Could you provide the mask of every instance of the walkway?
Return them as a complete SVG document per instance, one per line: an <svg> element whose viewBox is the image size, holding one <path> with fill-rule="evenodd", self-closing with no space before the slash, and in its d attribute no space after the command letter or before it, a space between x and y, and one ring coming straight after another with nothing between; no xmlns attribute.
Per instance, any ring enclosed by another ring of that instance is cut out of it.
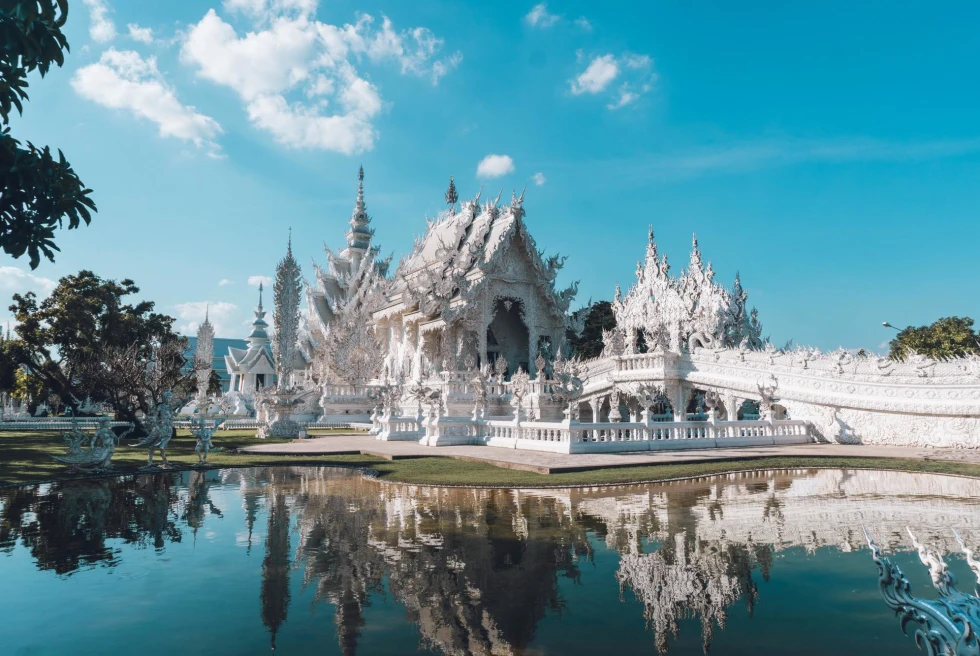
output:
<svg viewBox="0 0 980 656"><path fill-rule="evenodd" d="M248 453L299 456L354 454L371 455L391 460L398 459L440 456L464 460L487 462L500 467L546 474L578 471L601 468L692 462L701 462L781 456L820 457L866 457L947 460L980 464L980 450L929 449L859 445L817 444L665 451L615 454L560 454L481 446L458 446L436 447L422 446L413 441L381 441L364 434L340 434L285 443L250 446L240 450Z"/></svg>

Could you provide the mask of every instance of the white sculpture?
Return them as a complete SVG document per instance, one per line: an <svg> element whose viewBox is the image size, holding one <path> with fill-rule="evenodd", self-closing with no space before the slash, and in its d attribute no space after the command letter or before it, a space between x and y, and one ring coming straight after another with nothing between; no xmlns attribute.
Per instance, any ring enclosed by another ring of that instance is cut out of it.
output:
<svg viewBox="0 0 980 656"><path fill-rule="evenodd" d="M148 458L146 468L154 468L153 455L155 450L159 449L163 463L159 468L170 469L166 454L166 449L175 431L173 421L175 409L179 407L179 403L174 397L172 391L168 390L163 392L162 399L153 412L145 418L144 425L148 430L148 434L132 447L148 447Z"/></svg>
<svg viewBox="0 0 980 656"><path fill-rule="evenodd" d="M199 466L207 464L208 453L218 450L212 446L212 438L217 429L224 421L224 419L209 420L202 416L198 416L191 420L191 433L196 438L195 451L199 459L197 465Z"/></svg>
<svg viewBox="0 0 980 656"><path fill-rule="evenodd" d="M68 453L64 456L50 456L56 461L68 466L71 470L86 473L96 473L111 470L111 459L120 440L131 432L135 427L130 423L130 429L118 436L112 429L108 417L101 418L94 434L90 437L79 428L77 418L73 416L71 431L63 435ZM88 441L87 448L84 444Z"/></svg>

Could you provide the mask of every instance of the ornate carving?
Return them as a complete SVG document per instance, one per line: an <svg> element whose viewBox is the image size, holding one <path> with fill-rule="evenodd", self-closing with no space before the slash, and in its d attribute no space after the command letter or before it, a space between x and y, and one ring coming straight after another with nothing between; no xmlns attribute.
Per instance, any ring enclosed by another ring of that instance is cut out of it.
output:
<svg viewBox="0 0 980 656"><path fill-rule="evenodd" d="M881 555L881 551L865 530L865 535L879 573L879 588L886 604L900 617L903 633L909 623L918 624L914 634L917 646L931 656L938 656L947 654L961 656L980 654L980 643L977 632L980 627L980 598L959 592L955 587L955 579L947 570L941 557L921 545L909 531L923 563L929 567L933 583L940 595L940 599L928 600L915 597L911 591L911 585L897 565Z"/></svg>

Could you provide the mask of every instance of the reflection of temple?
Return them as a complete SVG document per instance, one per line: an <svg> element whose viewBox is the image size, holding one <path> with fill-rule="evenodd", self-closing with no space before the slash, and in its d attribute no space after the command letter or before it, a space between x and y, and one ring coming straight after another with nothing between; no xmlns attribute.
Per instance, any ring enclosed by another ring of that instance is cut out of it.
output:
<svg viewBox="0 0 980 656"><path fill-rule="evenodd" d="M910 526L920 541L940 550L960 552L953 530L969 545L980 545L980 480L919 474L836 470L809 470L738 474L652 485L554 490L504 490L448 489L383 484L348 471L307 466L141 476L134 479L105 479L0 490L0 551L22 542L39 567L67 574L91 564L114 565L121 554L106 544L113 538L158 548L181 539L184 523L193 529L229 519L211 501L218 487L239 486L246 525L240 541L261 550L261 581L255 588L261 619L273 642L286 634L291 607L290 570L296 570L304 587L331 609L342 654L354 655L368 622L371 602L387 592L418 628L423 646L442 654L520 654L532 651L543 620L571 604L563 596L563 581L588 581L589 560L603 543L619 557L607 583L621 587L622 613L644 615L658 651L667 652L676 634L693 632L684 620L698 621L706 649L738 604L751 608L768 593L763 582L780 575L777 554L787 548L853 550L864 545L863 525L886 550L912 548L905 526Z"/></svg>
<svg viewBox="0 0 980 656"><path fill-rule="evenodd" d="M910 548L904 526L915 526L930 543L951 550L954 528L970 543L980 542L980 529L975 520L980 489L979 481L915 474L824 470L735 475L657 485L591 490L474 490L382 485L359 476L324 469L296 468L277 487L296 500L301 539L296 558L304 562L304 583L316 587L317 598L334 605L338 637L344 654L355 654L369 599L386 585L421 632L423 645L443 654L521 654L533 641L538 623L549 613L565 606L557 581L579 576L579 559L591 553L589 535L601 537L620 554L618 584L639 601L660 653L666 652L681 619L699 619L706 650L716 628L724 628L730 606L742 602L751 610L759 594L753 571L768 581L775 553L785 548L833 546L848 551L862 545L861 525L869 526L879 542L894 548Z"/></svg>

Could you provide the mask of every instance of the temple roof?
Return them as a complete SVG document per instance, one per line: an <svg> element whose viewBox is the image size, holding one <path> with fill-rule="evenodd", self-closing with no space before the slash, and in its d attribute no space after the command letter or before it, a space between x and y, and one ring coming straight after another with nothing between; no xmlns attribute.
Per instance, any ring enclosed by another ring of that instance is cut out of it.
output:
<svg viewBox="0 0 980 656"><path fill-rule="evenodd" d="M460 298L462 292L480 281L501 255L514 243L520 242L548 297L553 300L556 313L563 314L574 291L571 287L560 294L555 292L553 282L562 262L556 256L545 262L524 224L523 192L521 197L513 196L510 205L500 207L499 198L480 206L478 198L464 203L461 211L444 212L436 220L430 220L425 234L417 241L412 253L400 264L386 304L388 308L404 303L406 307L419 301L420 296L437 297L448 304ZM423 314L431 315L431 308L420 308Z"/></svg>

